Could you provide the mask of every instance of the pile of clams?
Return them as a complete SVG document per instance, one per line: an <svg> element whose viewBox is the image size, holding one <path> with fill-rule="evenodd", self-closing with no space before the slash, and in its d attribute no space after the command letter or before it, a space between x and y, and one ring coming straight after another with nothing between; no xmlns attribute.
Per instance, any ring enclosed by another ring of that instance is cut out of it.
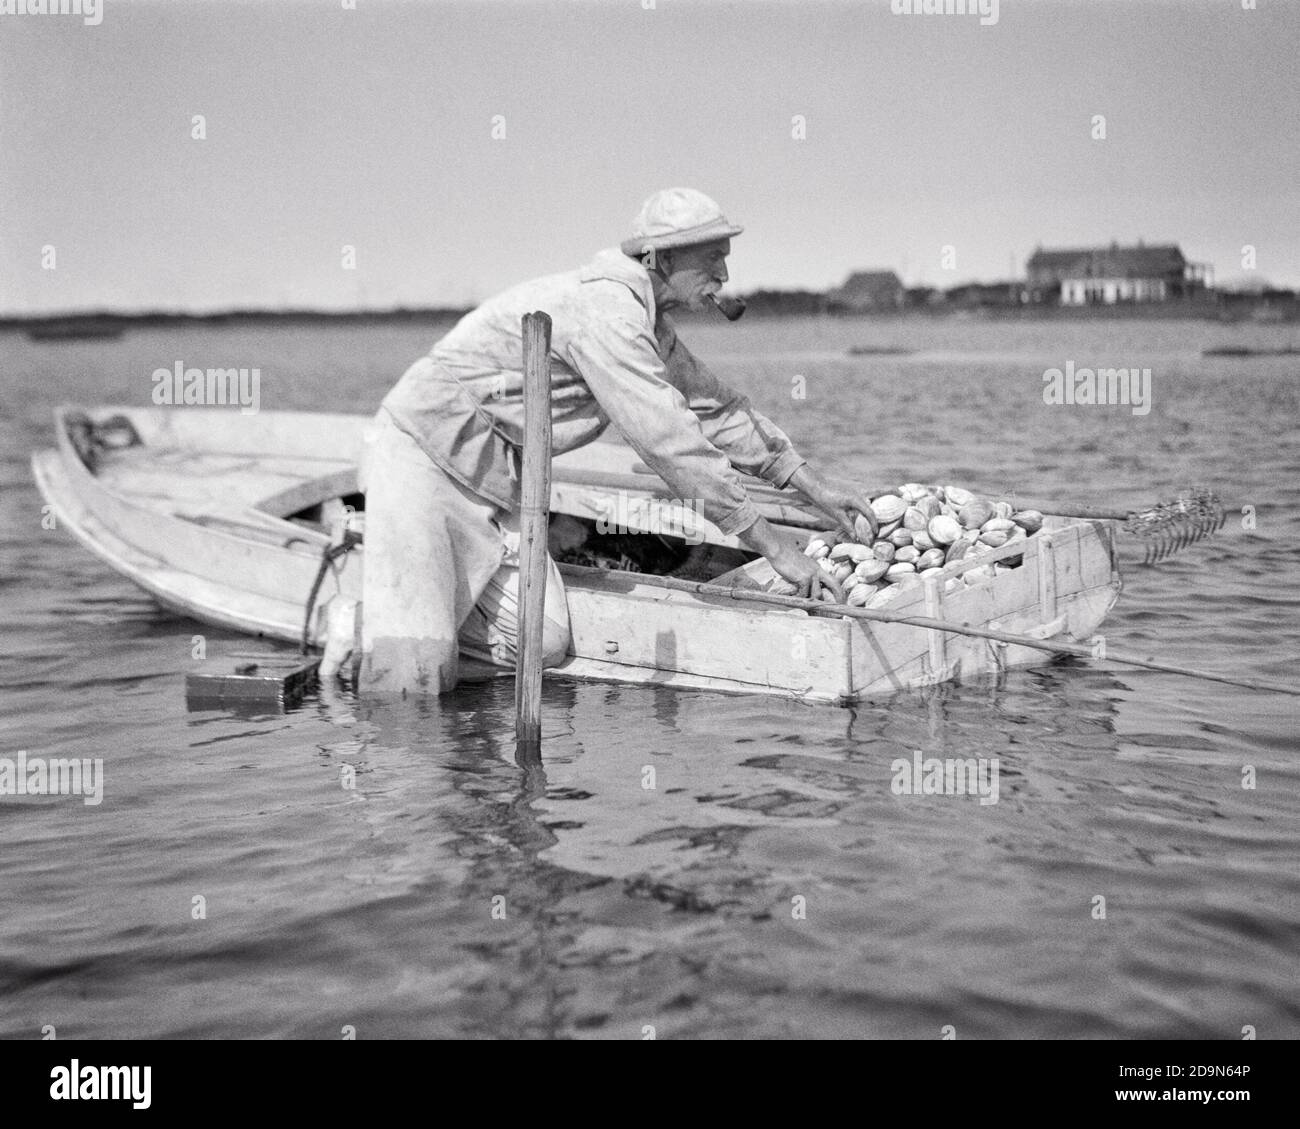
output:
<svg viewBox="0 0 1300 1129"><path fill-rule="evenodd" d="M849 605L876 608L884 605L909 586L919 585L922 578L940 574L946 564L1028 538L1041 529L1044 515L1035 510L1014 511L1007 501L990 502L958 486L931 486L911 482L871 500L874 522L861 515L856 520L857 540L846 541L841 531L813 534L804 551L844 587ZM1021 555L966 570L943 581L945 592L980 583L1021 563ZM822 596L833 599L825 590Z"/></svg>

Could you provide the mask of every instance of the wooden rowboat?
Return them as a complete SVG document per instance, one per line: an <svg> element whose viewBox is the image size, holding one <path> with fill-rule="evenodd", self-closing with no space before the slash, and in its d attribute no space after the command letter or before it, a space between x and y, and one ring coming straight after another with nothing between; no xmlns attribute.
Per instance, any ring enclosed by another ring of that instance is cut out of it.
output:
<svg viewBox="0 0 1300 1129"><path fill-rule="evenodd" d="M247 415L223 408L61 408L56 410L57 447L33 455L34 478L60 524L114 569L144 588L162 605L206 623L286 641L300 640L309 593L350 509L364 508L355 477L367 416L266 411ZM568 660L546 675L785 696L843 704L908 688L1044 662L1044 651L905 624L864 621L700 593L687 585L635 572L564 566L574 643ZM887 611L1076 644L1091 639L1121 590L1109 524L1049 518L1039 535L970 560L952 562L942 574L900 594ZM628 447L603 441L556 458L551 510L592 526L612 517L672 550L699 539L722 555L741 546L686 506L666 498L663 482L642 472ZM319 597L362 595L363 544L335 561ZM1020 551L1024 563L981 583L944 594L944 579ZM767 565L734 554L711 584L751 585ZM754 489L760 510L778 525L797 521L797 512L772 491Z"/></svg>

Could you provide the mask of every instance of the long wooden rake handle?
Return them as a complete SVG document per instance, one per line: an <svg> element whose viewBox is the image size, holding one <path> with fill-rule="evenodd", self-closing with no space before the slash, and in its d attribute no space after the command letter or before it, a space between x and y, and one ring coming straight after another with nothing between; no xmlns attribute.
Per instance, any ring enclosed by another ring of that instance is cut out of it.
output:
<svg viewBox="0 0 1300 1129"><path fill-rule="evenodd" d="M576 576L619 576L630 585L645 585L771 606L799 609L815 614L913 626L1022 646L1054 654L1068 654L1083 658L1095 658L1093 646L1081 643L1042 640L1018 634L987 629L924 616L903 616L882 611L750 589L744 589L645 574L625 573L577 565L559 564L560 573ZM1107 646L1103 659L1122 664L1256 690L1300 696L1300 687L1258 679L1242 679L1213 672L1158 662L1111 650Z"/></svg>
<svg viewBox="0 0 1300 1129"><path fill-rule="evenodd" d="M797 493L776 488L761 480L742 476L747 492L768 511L773 511L779 524L823 531L833 524L830 517L801 501ZM592 470L572 470L556 466L554 476L557 482L614 490L623 490L647 493L663 500L674 499L674 495L658 476L650 472L621 473ZM1018 508L1035 509L1058 516L1086 519L1123 521L1132 516L1130 512L1112 511L1090 506L1063 506L1057 503L1027 501ZM886 491L866 491L870 497Z"/></svg>
<svg viewBox="0 0 1300 1129"><path fill-rule="evenodd" d="M1144 563L1151 564L1218 532L1227 517L1220 500L1209 489L1182 491L1176 499L1143 509L1122 510L1101 506L1016 498L1016 509L1034 509L1048 515L1087 520L1122 521L1125 532L1143 540L1147 551ZM760 479L741 475L747 491L771 513L764 514L784 525L813 530L826 529L832 524L828 516L801 503L799 494L774 487ZM561 480L615 489L638 490L666 499L672 496L658 475L643 463L634 463L632 475L593 471L570 471L560 476ZM865 490L869 497L890 492L892 488Z"/></svg>

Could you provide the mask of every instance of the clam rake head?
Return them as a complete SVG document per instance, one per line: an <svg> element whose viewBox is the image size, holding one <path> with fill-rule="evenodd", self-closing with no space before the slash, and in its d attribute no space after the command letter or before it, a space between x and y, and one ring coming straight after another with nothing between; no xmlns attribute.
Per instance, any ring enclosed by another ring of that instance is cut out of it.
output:
<svg viewBox="0 0 1300 1129"><path fill-rule="evenodd" d="M1174 554L1196 542L1214 535L1224 524L1226 516L1221 500L1209 489L1197 487L1182 491L1174 500L1160 503L1149 509L1129 514L1122 527L1127 532L1143 539L1146 545L1144 564L1153 564Z"/></svg>

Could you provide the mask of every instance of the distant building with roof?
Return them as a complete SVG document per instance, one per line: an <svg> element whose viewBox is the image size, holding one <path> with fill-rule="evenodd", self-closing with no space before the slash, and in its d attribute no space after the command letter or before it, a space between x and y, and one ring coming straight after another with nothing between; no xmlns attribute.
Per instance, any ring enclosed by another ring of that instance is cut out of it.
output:
<svg viewBox="0 0 1300 1129"><path fill-rule="evenodd" d="M1054 250L1038 248L1027 262L1027 286L1030 300L1067 306L1106 305L1171 301L1196 297L1213 287L1212 266L1187 260L1177 245L1147 245L1140 241L1136 246L1124 247L1113 241L1109 247Z"/></svg>
<svg viewBox="0 0 1300 1129"><path fill-rule="evenodd" d="M831 312L859 313L864 312L890 312L902 310L905 300L905 289L898 275L890 270L852 272L844 284L827 295L827 309Z"/></svg>

